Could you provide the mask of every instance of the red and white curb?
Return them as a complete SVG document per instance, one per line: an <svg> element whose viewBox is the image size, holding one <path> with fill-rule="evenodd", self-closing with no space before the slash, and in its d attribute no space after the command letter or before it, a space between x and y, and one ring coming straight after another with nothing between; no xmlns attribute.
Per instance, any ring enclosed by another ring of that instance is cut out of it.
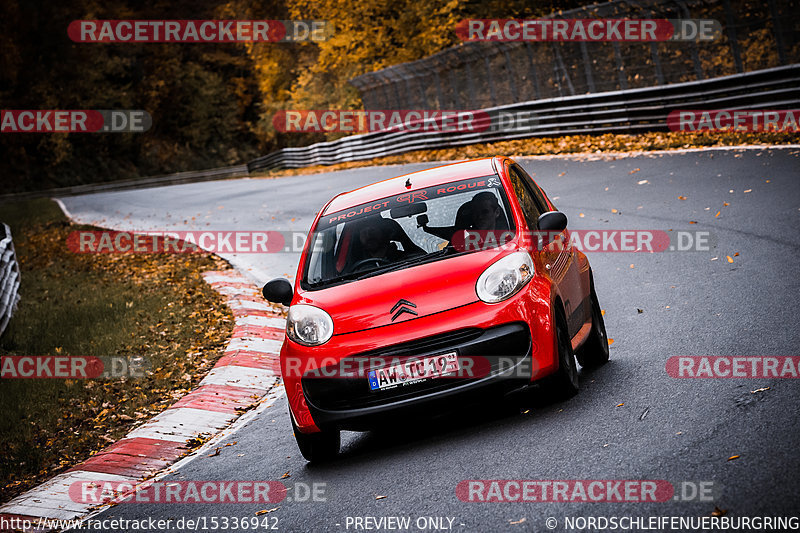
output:
<svg viewBox="0 0 800 533"><path fill-rule="evenodd" d="M188 452L187 441L198 436L206 437L219 434L240 416L243 410L266 398L279 381L278 355L285 331L285 320L264 301L258 288L235 270L203 273L204 279L216 290L228 298L227 303L235 317L234 331L223 356L196 388L167 409L131 431L125 437L71 469L26 492L0 507L0 517L25 519L40 525L43 519L76 519L86 515L97 505L77 502L70 497L69 486L78 481L137 483L160 473Z"/></svg>

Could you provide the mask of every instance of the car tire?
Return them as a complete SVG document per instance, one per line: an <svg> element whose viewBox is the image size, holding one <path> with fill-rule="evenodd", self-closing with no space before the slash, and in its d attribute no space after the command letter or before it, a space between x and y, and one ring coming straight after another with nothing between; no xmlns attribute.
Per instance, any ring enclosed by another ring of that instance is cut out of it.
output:
<svg viewBox="0 0 800 533"><path fill-rule="evenodd" d="M296 441L302 455L308 462L319 463L331 460L337 456L340 448L340 431L323 431L309 434L301 433L297 427L290 412L290 417Z"/></svg>
<svg viewBox="0 0 800 533"><path fill-rule="evenodd" d="M609 346L606 331L602 314L594 287L593 280L591 283L591 295L592 327L587 339L577 352L577 359L582 368L596 368L608 362L609 358Z"/></svg>
<svg viewBox="0 0 800 533"><path fill-rule="evenodd" d="M564 400L572 397L578 392L579 388L577 364L573 353L566 322L563 311L559 308L556 313L555 328L555 333L557 342L559 365L558 369L553 375L548 378L544 388L546 392L549 396L558 400Z"/></svg>

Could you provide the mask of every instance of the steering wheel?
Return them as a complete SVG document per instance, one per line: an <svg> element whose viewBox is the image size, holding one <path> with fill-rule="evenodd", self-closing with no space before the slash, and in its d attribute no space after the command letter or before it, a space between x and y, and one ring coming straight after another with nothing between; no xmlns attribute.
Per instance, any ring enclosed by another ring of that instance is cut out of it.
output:
<svg viewBox="0 0 800 533"><path fill-rule="evenodd" d="M348 270L351 272L356 272L364 265L371 263L375 263L375 266L378 267L390 264L392 261L389 259L380 257L374 258L370 257L361 260L352 265L352 267Z"/></svg>

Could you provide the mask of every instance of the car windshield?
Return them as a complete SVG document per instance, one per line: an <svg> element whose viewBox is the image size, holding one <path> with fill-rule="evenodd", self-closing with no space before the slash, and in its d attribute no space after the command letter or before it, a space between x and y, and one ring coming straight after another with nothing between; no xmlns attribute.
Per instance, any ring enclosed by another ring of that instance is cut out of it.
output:
<svg viewBox="0 0 800 533"><path fill-rule="evenodd" d="M497 176L492 175L451 182L365 203L345 210L322 214L310 238L312 243L306 262L302 282L305 289L311 290L407 267L457 254L500 246L513 238L515 229L508 205L507 197Z"/></svg>

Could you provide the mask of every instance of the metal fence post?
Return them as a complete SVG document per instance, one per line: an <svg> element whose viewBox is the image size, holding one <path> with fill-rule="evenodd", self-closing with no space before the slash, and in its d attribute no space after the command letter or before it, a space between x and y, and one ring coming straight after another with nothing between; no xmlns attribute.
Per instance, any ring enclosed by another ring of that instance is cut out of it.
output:
<svg viewBox="0 0 800 533"><path fill-rule="evenodd" d="M494 83L494 77L492 74L491 67L488 55L484 54L483 56L486 69L487 73L487 78L490 90L491 102L491 106L493 107L497 105L497 101Z"/></svg>
<svg viewBox="0 0 800 533"><path fill-rule="evenodd" d="M585 41L581 41L580 45L584 66L587 85L589 92L595 92L596 90L592 72L591 61L588 51L588 48Z"/></svg>
<svg viewBox="0 0 800 533"><path fill-rule="evenodd" d="M733 56L736 70L737 73L742 73L744 70L739 45L736 34L735 25L735 21L729 0L723 0L723 6L725 13L728 38Z"/></svg>
<svg viewBox="0 0 800 533"><path fill-rule="evenodd" d="M628 89L627 75L624 70L625 68L622 57L619 42L615 41L614 40L613 45L615 57L615 62L617 70L618 75L618 79L620 86L620 90L624 90Z"/></svg>
<svg viewBox="0 0 800 533"><path fill-rule="evenodd" d="M783 65L787 64L787 61L785 48L779 20L780 19L775 0L768 0L768 2L770 9L777 50L778 54L779 64Z"/></svg>
<svg viewBox="0 0 800 533"><path fill-rule="evenodd" d="M540 81L538 75L537 70L529 42L525 42L524 46L528 60L529 70L534 89L535 98L538 99L542 97L541 92Z"/></svg>

